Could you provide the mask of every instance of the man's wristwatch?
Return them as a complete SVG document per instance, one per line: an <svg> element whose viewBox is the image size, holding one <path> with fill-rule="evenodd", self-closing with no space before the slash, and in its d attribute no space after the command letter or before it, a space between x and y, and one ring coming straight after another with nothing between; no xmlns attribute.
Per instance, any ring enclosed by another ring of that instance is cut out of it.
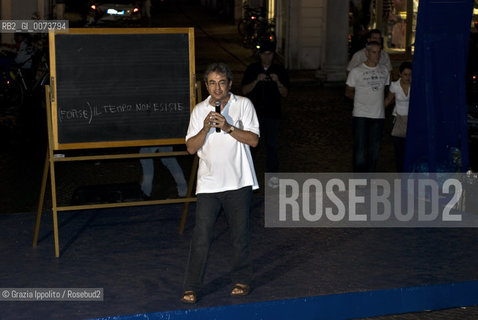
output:
<svg viewBox="0 0 478 320"><path fill-rule="evenodd" d="M235 129L235 127L231 125L230 130L226 133L231 134Z"/></svg>

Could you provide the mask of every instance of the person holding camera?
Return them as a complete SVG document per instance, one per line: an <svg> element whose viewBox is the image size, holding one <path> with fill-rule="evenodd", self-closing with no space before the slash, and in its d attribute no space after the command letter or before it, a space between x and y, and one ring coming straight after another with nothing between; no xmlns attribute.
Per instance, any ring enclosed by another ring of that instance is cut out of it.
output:
<svg viewBox="0 0 478 320"><path fill-rule="evenodd" d="M276 46L275 42L265 42L260 45L258 55L260 60L252 64L247 67L242 80L242 93L251 99L257 112L259 119L262 134L265 139L266 155L266 171L275 173L279 171L278 148L278 139L280 126L281 110L281 99L288 96L289 79L286 71L284 67L278 63L274 63L275 50ZM278 185L278 181L277 177L272 177L268 183L269 186L274 187Z"/></svg>

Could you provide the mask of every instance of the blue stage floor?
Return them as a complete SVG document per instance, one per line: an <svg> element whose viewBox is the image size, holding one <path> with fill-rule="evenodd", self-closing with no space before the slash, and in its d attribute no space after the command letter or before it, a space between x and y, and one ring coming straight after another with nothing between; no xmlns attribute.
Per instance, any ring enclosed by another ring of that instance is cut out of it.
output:
<svg viewBox="0 0 478 320"><path fill-rule="evenodd" d="M231 285L228 274L229 266L229 236L224 218L220 215L216 228L217 239L212 246L204 288L199 303L191 306L181 303L182 283L194 217L194 203L191 207L184 235L180 236L178 231L182 205L169 205L60 213L60 258L54 258L51 213L43 214L38 248L32 248L34 213L0 215L1 244L0 284L4 288L104 288L104 302L0 302L1 319L85 319L144 314L156 315L160 312L171 311L179 317L185 309L225 307L239 305L265 302L259 309L266 310L271 303L277 307L289 303L306 303L312 309L325 301L331 319L339 319L344 310L362 299L361 308L368 305L395 313L478 304L477 292L478 268L478 253L475 246L478 229L264 229L263 200L257 196L252 212L253 236L252 240L255 271L252 293L248 297L234 298L229 296ZM363 312L354 313L354 317L376 316L368 308ZM436 301L431 305L423 304L420 299ZM397 310L397 303L405 308ZM396 302L397 297L401 297L404 301ZM189 311L189 317L198 312Z"/></svg>

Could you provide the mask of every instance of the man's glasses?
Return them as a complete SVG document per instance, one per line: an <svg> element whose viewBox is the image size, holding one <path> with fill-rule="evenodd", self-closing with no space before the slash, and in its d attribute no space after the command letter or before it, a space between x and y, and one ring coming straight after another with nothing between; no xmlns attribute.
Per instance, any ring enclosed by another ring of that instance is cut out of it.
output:
<svg viewBox="0 0 478 320"><path fill-rule="evenodd" d="M218 85L220 86L218 87L226 87L227 83L227 81L225 80L221 80L217 82L213 80L212 80L208 82L208 86L214 87Z"/></svg>

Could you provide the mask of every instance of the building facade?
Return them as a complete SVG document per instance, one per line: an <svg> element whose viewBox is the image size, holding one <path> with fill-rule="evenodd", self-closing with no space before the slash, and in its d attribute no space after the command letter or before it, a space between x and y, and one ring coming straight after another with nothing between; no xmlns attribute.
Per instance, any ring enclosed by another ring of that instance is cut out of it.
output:
<svg viewBox="0 0 478 320"><path fill-rule="evenodd" d="M401 55L400 59L410 59L413 51L414 33L418 8L418 0L265 0L200 0L203 5L210 8L231 8L221 13L228 15L231 21L237 23L243 16L243 7L247 6L255 8L262 7L266 8L269 19L274 19L276 26L276 34L278 42L278 53L283 56L286 67L290 70L316 70L316 75L326 81L344 81L346 77L345 69L349 56L357 46L362 48L365 35L367 30L374 28L380 29L384 36L384 47L390 54ZM230 2L229 6L224 4Z"/></svg>
<svg viewBox="0 0 478 320"><path fill-rule="evenodd" d="M327 81L345 81L345 68L348 58L348 46L347 42L348 28L348 1L326 0L228 0L233 3L228 7L235 8L228 13L232 22L236 23L242 19L244 12L243 7L248 6L254 8L265 7L269 18L274 20L276 27L277 49L279 54L283 57L286 67L290 70L317 70L317 75ZM201 4L210 8L217 9L221 7L226 0L201 0Z"/></svg>
<svg viewBox="0 0 478 320"><path fill-rule="evenodd" d="M411 59L413 47L415 24L418 8L418 0L196 0L203 6L215 11L229 21L236 24L244 17L244 6L255 8L264 8L267 13L268 19L274 19L277 42L278 54L282 56L286 67L290 70L316 70L316 76L326 81L344 81L346 77L345 67L350 54L358 47L363 46L363 37L367 29L376 28L382 30L384 37L384 48L392 54L405 54L407 59ZM47 19L57 0L1 0L0 17L4 20L13 19L31 19L35 17ZM13 34L2 34L1 42L12 42Z"/></svg>

